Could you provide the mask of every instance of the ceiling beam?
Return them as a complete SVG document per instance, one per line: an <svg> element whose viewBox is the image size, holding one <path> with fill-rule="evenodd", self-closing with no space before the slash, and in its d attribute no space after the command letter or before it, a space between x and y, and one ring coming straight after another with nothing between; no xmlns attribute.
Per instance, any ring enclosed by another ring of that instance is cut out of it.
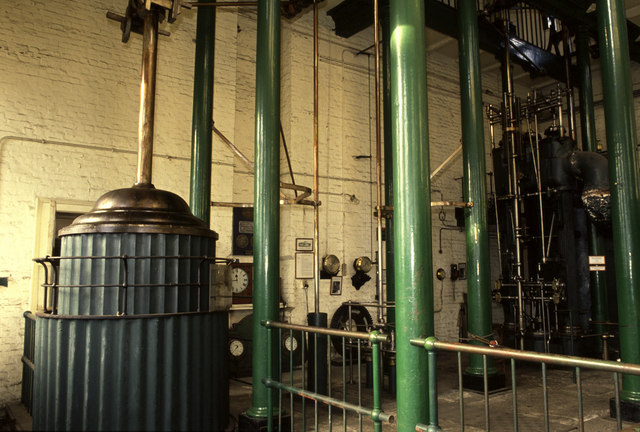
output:
<svg viewBox="0 0 640 432"><path fill-rule="evenodd" d="M564 80L564 63L563 58L518 39L512 38L511 51L513 63L520 64L525 70L536 75L548 75L558 80ZM373 0L346 0L327 12L332 17L335 23L335 33L342 37L349 37L369 27L373 22ZM426 14L426 26L430 28L457 40L457 10L437 0L425 0ZM496 27L484 18L479 18L480 49L499 57L503 56L505 38ZM384 4L381 9L386 8L388 4Z"/></svg>

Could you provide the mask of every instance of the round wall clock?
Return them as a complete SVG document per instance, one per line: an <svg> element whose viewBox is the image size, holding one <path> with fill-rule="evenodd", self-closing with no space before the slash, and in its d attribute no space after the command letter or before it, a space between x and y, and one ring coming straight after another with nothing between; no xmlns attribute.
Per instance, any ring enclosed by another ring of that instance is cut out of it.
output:
<svg viewBox="0 0 640 432"><path fill-rule="evenodd" d="M231 263L231 286L233 298L233 304L248 304L252 303L253 289L253 263Z"/></svg>

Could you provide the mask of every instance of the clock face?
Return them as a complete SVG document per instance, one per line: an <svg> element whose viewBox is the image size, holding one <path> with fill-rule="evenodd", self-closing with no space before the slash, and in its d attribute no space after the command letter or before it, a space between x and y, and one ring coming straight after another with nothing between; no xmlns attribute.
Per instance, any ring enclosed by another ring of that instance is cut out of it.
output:
<svg viewBox="0 0 640 432"><path fill-rule="evenodd" d="M284 348L291 352L296 350L298 345L297 339L294 337L287 337L284 342Z"/></svg>
<svg viewBox="0 0 640 432"><path fill-rule="evenodd" d="M247 288L249 284L249 276L246 270L242 268L236 267L232 269L232 292L236 294L243 292Z"/></svg>
<svg viewBox="0 0 640 432"><path fill-rule="evenodd" d="M234 339L230 341L229 346L229 350L231 355L235 357L237 357L241 356L244 352L244 343L238 339Z"/></svg>

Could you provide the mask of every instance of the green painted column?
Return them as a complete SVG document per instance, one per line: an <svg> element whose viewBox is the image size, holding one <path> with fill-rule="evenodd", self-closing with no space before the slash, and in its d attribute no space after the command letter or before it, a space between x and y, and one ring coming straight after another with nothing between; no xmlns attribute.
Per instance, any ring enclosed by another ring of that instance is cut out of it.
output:
<svg viewBox="0 0 640 432"><path fill-rule="evenodd" d="M473 207L465 209L468 303L468 330L470 334L488 338L492 333L492 322L489 249L487 210L486 173L482 97L482 85L480 71L478 26L476 0L458 0L459 60L462 126L463 158L463 187L465 200L473 203ZM483 356L471 355L470 364L466 372L473 375L483 376ZM489 373L495 374L497 372L489 358ZM471 342L477 344L481 342Z"/></svg>
<svg viewBox="0 0 640 432"><path fill-rule="evenodd" d="M603 86L610 182L612 198L612 219L620 336L621 357L623 362L640 364L640 261L636 262L640 254L640 229L638 229L640 192L638 177L639 166L636 150L637 145L635 116L633 104L630 71L630 65L624 0L597 0L598 27ZM640 402L640 377L624 375L621 396L622 400Z"/></svg>
<svg viewBox="0 0 640 432"><path fill-rule="evenodd" d="M423 0L390 0L390 30L391 96L394 193L395 275L397 374L397 416L399 432L415 431L416 423L427 423L427 358L425 350L416 349L410 345L410 338L433 336L434 332L432 250L428 138L425 23L425 5Z"/></svg>
<svg viewBox="0 0 640 432"><path fill-rule="evenodd" d="M274 414L268 412L269 391L261 381L269 376L275 377L277 362L271 362L275 367L269 372L266 358L270 355L276 358L279 344L275 338L270 345L274 351L268 352L268 332L260 323L265 320L278 321L279 285L279 178L280 148L279 133L280 111L280 0L259 0L258 5L256 79L255 118L255 166L254 189L254 256L253 329L253 378L252 407L246 412L249 417L264 418ZM274 338L278 334L273 332Z"/></svg>
<svg viewBox="0 0 640 432"><path fill-rule="evenodd" d="M195 55L192 130L191 165L190 182L190 206L193 214L209 224L210 220L211 200L211 176L213 109L215 33L216 8L198 8L197 17L196 48Z"/></svg>
<svg viewBox="0 0 640 432"><path fill-rule="evenodd" d="M393 170L392 129L391 90L390 67L390 28L388 4L382 7L381 13L382 31L382 40L383 48L382 55L383 63L382 67L383 71L383 114L384 162L385 202L387 206L393 206L394 195L393 192ZM388 302L395 302L395 296L394 230L393 219L393 211L391 217L387 218L385 223L386 247L386 298ZM389 308L387 311L387 321L390 325L395 323L395 308Z"/></svg>
<svg viewBox="0 0 640 432"><path fill-rule="evenodd" d="M576 36L577 48L577 62L581 128L583 151L597 152L597 146L594 107L589 48L589 36L586 28L580 28ZM606 272L590 271L590 284L592 303L592 320L596 322L608 322L608 304L606 278ZM589 221L589 255L605 255L602 237L593 223ZM595 333L602 334L609 330L607 326L595 323L594 328ZM599 342L600 352L602 349L602 341L600 338Z"/></svg>

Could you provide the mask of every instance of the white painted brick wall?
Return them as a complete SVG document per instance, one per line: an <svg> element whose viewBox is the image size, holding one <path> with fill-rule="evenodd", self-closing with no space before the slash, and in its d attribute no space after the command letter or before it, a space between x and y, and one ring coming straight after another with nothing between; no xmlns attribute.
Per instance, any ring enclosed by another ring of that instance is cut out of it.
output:
<svg viewBox="0 0 640 432"><path fill-rule="evenodd" d="M135 177L135 155L114 150L135 150L139 88L140 36L134 34L128 44L121 44L119 25L104 18L106 10L123 13L126 0L101 0L90 2L55 0L31 0L0 6L0 135L52 140L101 147L64 146L4 138L0 144L0 276L9 276L9 287L0 289L0 404L19 398L23 329L22 312L28 308L35 227L35 198L93 200L110 189L131 186ZM320 255L335 254L346 264L342 296L330 296L327 283L321 285L321 309L330 315L345 300L373 301L375 293L374 280L357 291L351 286L353 260L362 255L375 258L375 229L372 209L375 204L375 162L354 156L375 154L373 58L354 53L372 44L371 28L347 40L334 36L332 20L321 13L319 110L320 154ZM192 79L196 11L186 11L174 25L164 25L172 37L160 37L155 152L171 156L154 159L154 184L188 198ZM215 125L253 161L256 28L256 13L246 9L218 9L216 44ZM312 17L309 13L282 25L282 120L297 184L312 187L313 104ZM457 62L437 53L428 55L430 158L432 170L456 149L460 141L460 111ZM288 206L281 207L281 275L284 300L293 307L288 316L293 322L304 322L307 310L305 293L294 272L295 238L313 236L313 212L310 207ZM253 176L249 169L214 135L213 201L251 202L253 198ZM436 336L451 340L457 337L457 314L466 283L434 280ZM463 233L443 231L443 254L438 253L439 209L433 209L433 247L434 269L466 261ZM434 179L432 187L447 200L460 200L461 156ZM231 209L213 208L212 227L220 233L218 256L231 256ZM494 96L486 95L486 102L499 102L500 75L483 76L485 86ZM281 152L281 180L289 181L285 158ZM446 208L446 223L454 223L453 210ZM313 289L310 283L308 308L313 309Z"/></svg>
<svg viewBox="0 0 640 432"><path fill-rule="evenodd" d="M33 251L36 222L35 206L37 197L92 201L108 190L131 186L135 179L135 154L113 150L135 150L137 143L137 127L140 69L141 37L133 34L128 44L121 44L119 24L105 18L106 10L124 13L127 1L111 0L87 2L56 0L0 3L0 173L0 276L9 276L9 286L0 290L0 405L19 398L23 336L23 312L29 308ZM156 187L173 191L188 200L193 78L195 11L187 11L173 26L161 25L171 32L171 38L160 36L159 49L155 143L154 152L171 157L154 158L154 183ZM225 76L236 74L236 13L220 11L218 15L216 66L220 73L216 79L215 95L217 106L229 108L216 110L217 126L233 138L235 115L235 80L225 80ZM217 140L214 144L214 200L232 200L234 159ZM214 210L213 227L219 232L231 225L230 211ZM65 142L72 145L43 144L9 136ZM230 253L229 241L221 241L218 248L221 255Z"/></svg>

